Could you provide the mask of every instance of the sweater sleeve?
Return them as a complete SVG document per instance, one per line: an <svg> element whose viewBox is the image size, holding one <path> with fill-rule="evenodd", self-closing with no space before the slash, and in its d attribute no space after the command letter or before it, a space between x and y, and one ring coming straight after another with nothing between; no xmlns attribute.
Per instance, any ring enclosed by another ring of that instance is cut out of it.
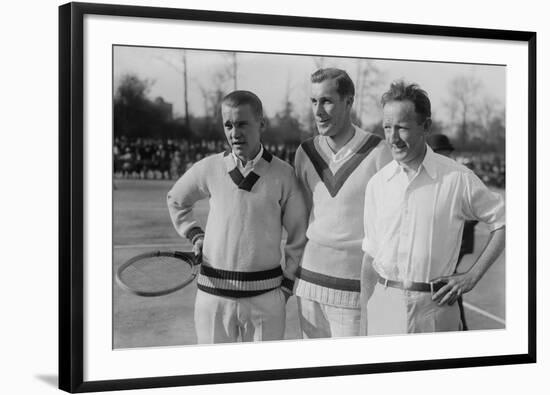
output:
<svg viewBox="0 0 550 395"><path fill-rule="evenodd" d="M298 185L300 189L304 199L307 209L307 213L309 213L312 207L312 192L310 188L307 181L305 169L305 164L307 160L307 156L304 151L301 145L297 149L295 156L295 162L294 164L296 176L298 181Z"/></svg>
<svg viewBox="0 0 550 395"><path fill-rule="evenodd" d="M298 181L292 172L289 170L288 187L282 201L282 224L287 233L287 240L284 248L285 260L284 276L287 280L283 282L283 287L292 289L296 271L300 263L304 248L306 243L307 213L306 205L302 190L299 186ZM285 282L288 284L286 287Z"/></svg>
<svg viewBox="0 0 550 395"><path fill-rule="evenodd" d="M196 202L210 196L207 186L205 174L205 168L204 159L194 165L179 179L168 193L167 198L167 203L169 212L173 225L180 236L187 237L192 243L197 236L204 234L198 223L193 216L193 207Z"/></svg>

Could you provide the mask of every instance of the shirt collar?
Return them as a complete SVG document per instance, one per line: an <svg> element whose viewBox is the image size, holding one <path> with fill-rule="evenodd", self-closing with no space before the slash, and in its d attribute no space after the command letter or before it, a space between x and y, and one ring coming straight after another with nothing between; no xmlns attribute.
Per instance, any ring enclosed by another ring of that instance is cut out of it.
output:
<svg viewBox="0 0 550 395"><path fill-rule="evenodd" d="M401 168L397 162L398 161L393 160L384 170L384 174L386 181L388 181L394 177L399 171L400 173Z"/></svg>
<svg viewBox="0 0 550 395"><path fill-rule="evenodd" d="M426 154L423 161L421 165L426 171L427 174L430 178L435 179L437 175L437 168L435 155L436 155L431 148L427 145L426 148L427 146Z"/></svg>
<svg viewBox="0 0 550 395"><path fill-rule="evenodd" d="M365 136L365 132L364 132L356 125L352 124L354 130L354 134L352 138L343 146L336 153L332 151L328 142L329 137L321 135L319 137L320 145L327 155L334 161L338 161L343 158L346 157L362 143Z"/></svg>
<svg viewBox="0 0 550 395"><path fill-rule="evenodd" d="M263 145L260 145L260 149L257 155L252 159L248 161L247 162L245 166L243 166L241 161L231 150L231 154L233 158L236 165L241 168L251 168L255 167L258 162L262 157L263 153Z"/></svg>
<svg viewBox="0 0 550 395"><path fill-rule="evenodd" d="M437 166L435 162L435 154L431 148L426 144L426 153L422 163L421 163L418 171L420 172L423 168L426 172L426 173L430 178L435 179L437 174ZM397 161L393 160L388 166L385 171L385 178L387 182L391 179L402 170L401 166L399 165Z"/></svg>

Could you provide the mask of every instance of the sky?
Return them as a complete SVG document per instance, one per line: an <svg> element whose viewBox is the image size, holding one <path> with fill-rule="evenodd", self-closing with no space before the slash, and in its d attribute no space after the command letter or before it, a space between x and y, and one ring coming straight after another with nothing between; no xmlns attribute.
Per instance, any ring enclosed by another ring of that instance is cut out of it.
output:
<svg viewBox="0 0 550 395"><path fill-rule="evenodd" d="M366 124L373 124L381 118L378 103L381 95L389 86L390 82L399 79L418 84L427 91L432 103L432 117L445 123L449 121L449 112L445 103L449 100L448 88L452 79L461 76L468 76L481 81L480 99L490 98L504 107L505 101L505 65L485 65L395 60L339 58L320 58L302 55L290 55L237 52L237 88L254 91L262 100L266 116L272 117L281 110L287 94L293 104L296 115L303 119L309 110L309 77L321 63L323 67L338 67L346 70L357 86L358 65L367 63L381 71L375 78L376 84L369 89L369 94L373 99L361 102L356 96L355 105L361 107L362 121ZM113 73L115 90L124 74L133 74L153 82L149 94L151 100L159 96L173 104L174 116L184 116L183 93L183 49L115 46L114 51ZM204 100L201 91L213 90L216 84L216 73L231 67L233 57L230 52L213 51L185 50L187 62L189 110L191 114L199 116L204 114ZM233 83L229 81L223 88L228 93L233 89Z"/></svg>

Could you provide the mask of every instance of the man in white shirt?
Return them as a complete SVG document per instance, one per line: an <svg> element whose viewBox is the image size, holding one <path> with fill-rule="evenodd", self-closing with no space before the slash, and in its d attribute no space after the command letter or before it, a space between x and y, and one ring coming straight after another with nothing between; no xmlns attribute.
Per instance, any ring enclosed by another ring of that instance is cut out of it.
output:
<svg viewBox="0 0 550 395"><path fill-rule="evenodd" d="M448 158L433 152L425 143L431 124L431 106L427 94L416 85L399 81L391 84L390 88L382 97L384 133L394 159L371 179L366 188L364 217L365 235L362 246L365 253L361 272L361 333L404 333L460 330L460 314L455 302L459 296L472 290L503 250L505 242L505 209L502 197L490 191L472 171ZM491 234L483 252L469 270L463 273L454 273L459 254L463 229L465 220L476 220L488 224ZM383 309L384 318L373 312ZM369 314L367 321L367 301Z"/></svg>

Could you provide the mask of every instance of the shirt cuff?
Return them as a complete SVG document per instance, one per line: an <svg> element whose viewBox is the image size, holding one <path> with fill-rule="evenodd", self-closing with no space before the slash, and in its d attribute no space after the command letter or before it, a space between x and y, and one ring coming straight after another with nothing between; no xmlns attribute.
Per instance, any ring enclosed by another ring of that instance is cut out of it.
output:
<svg viewBox="0 0 550 395"><path fill-rule="evenodd" d="M499 229L504 227L505 226L505 222L501 221L496 222L491 224L489 224L489 231L492 232Z"/></svg>

